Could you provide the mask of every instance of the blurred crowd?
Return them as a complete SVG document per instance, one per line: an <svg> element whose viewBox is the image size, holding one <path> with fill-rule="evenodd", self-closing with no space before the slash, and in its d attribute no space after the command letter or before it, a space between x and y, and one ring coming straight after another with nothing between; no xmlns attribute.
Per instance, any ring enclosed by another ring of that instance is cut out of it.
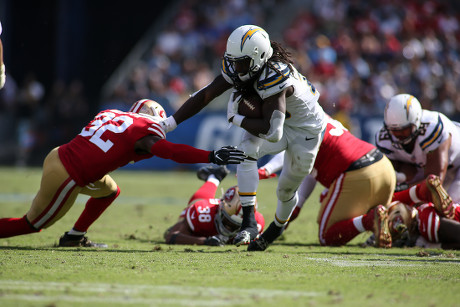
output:
<svg viewBox="0 0 460 307"><path fill-rule="evenodd" d="M347 0L277 1L267 2L263 8L257 1L245 0L219 1L191 1L186 1L171 23L171 27L161 33L150 51L129 74L124 82L118 85L109 99L104 102L108 105L124 105L142 97L150 97L167 106L169 112L178 108L190 94L209 83L220 70L221 59L225 49L226 39L233 29L242 24L256 24L267 28L273 18L286 18L277 14L277 6L292 5L294 9L280 40L290 48L300 70L321 92L320 102L328 113L339 118L347 125L350 116L381 116L386 102L394 94L405 92L415 95L425 108L440 111L452 118L459 119L460 109L460 97L455 89L460 85L459 35L459 6L455 1L387 0ZM215 106L225 111L225 105Z"/></svg>
<svg viewBox="0 0 460 307"><path fill-rule="evenodd" d="M209 84L219 71L228 35L241 24L257 24L270 31L275 19L284 21L280 37L272 37L288 46L299 69L321 92L320 102L326 111L350 127L352 116L382 116L385 103L393 95L404 92L415 95L425 108L442 112L454 120L460 120L460 96L456 90L460 83L460 5L456 1L412 0L403 1L391 0L273 0L267 1L245 0L185 0L174 17L160 33L142 59L126 74L125 79L114 87L110 96L101 100L99 109L114 108L125 110L139 98L151 98L161 103L169 115L178 108L190 94ZM5 88L0 93L0 112L17 119L17 144L25 154L17 156L17 165L28 164L28 153L41 144L46 144L46 150L75 135L90 117L81 82L76 80L66 84L57 80L49 93L45 92L39 80L32 74L16 87L10 77ZM290 7L289 16L279 16L280 7ZM206 110L226 110L223 103L213 105Z"/></svg>

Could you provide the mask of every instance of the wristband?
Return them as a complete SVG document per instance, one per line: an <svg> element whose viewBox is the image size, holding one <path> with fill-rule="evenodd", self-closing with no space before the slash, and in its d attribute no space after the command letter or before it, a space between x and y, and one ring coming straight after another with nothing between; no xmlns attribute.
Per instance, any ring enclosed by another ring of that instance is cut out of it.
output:
<svg viewBox="0 0 460 307"><path fill-rule="evenodd" d="M245 117L246 116L238 115L240 114L235 114L232 120L232 123L237 126L240 127L241 127L242 122Z"/></svg>

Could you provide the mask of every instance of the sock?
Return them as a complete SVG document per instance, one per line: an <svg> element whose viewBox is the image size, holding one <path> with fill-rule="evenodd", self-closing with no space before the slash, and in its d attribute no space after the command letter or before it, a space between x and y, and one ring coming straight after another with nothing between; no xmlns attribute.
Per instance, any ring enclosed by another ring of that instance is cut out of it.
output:
<svg viewBox="0 0 460 307"><path fill-rule="evenodd" d="M360 233L362 233L356 227L353 219L347 219L349 220L344 220L336 223L329 227L323 236L323 240L321 240L322 245L331 246L339 246L344 245L350 241Z"/></svg>
<svg viewBox="0 0 460 307"><path fill-rule="evenodd" d="M408 189L394 193L392 201L399 201L405 204L412 206L417 203L422 202L431 202L432 200L431 193L427 187L425 181L424 181Z"/></svg>
<svg viewBox="0 0 460 307"><path fill-rule="evenodd" d="M21 235L27 234L35 232L39 232L42 230L37 230L30 225L25 216L21 218L4 218L0 219L0 238L4 238Z"/></svg>
<svg viewBox="0 0 460 307"><path fill-rule="evenodd" d="M276 225L275 221L271 223L270 223L269 227L263 232L262 237L269 243L271 243L282 234L284 228Z"/></svg>
<svg viewBox="0 0 460 307"><path fill-rule="evenodd" d="M242 208L243 212L243 216L241 229L243 230L254 229L257 233L257 222L255 218L254 210L254 206L243 206Z"/></svg>
<svg viewBox="0 0 460 307"><path fill-rule="evenodd" d="M85 235L87 233L85 232L78 231L73 228L68 232L66 233L69 235L77 236L81 237Z"/></svg>
<svg viewBox="0 0 460 307"><path fill-rule="evenodd" d="M215 175L212 174L208 176L207 181L208 182L210 182L217 186L219 186L220 182L215 176Z"/></svg>
<svg viewBox="0 0 460 307"><path fill-rule="evenodd" d="M99 217L107 208L118 196L120 193L120 189L121 188L117 187L117 191L115 195L104 198L90 198L87 202L85 208L78 219L73 228L75 230L81 232L86 232L88 229Z"/></svg>
<svg viewBox="0 0 460 307"><path fill-rule="evenodd" d="M274 223L279 227L283 227L289 219L293 210L293 209L297 203L298 199L297 192L293 195L293 197L287 201L278 201L278 205L276 211Z"/></svg>
<svg viewBox="0 0 460 307"><path fill-rule="evenodd" d="M197 199L207 199L214 198L217 190L217 185L210 181L206 181L191 197L188 203L189 204L193 201Z"/></svg>

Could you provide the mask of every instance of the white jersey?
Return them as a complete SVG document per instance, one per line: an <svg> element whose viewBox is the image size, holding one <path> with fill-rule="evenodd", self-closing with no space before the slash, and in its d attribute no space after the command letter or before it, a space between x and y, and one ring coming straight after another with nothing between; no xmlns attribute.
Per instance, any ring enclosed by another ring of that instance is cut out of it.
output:
<svg viewBox="0 0 460 307"><path fill-rule="evenodd" d="M452 137L452 143L449 152L449 169L457 169L460 165L460 124L449 119L443 114L438 112L423 110L421 119L420 132L416 138L414 149L411 153L406 152L399 144L392 142L392 138L387 129L383 128L376 134L376 146L392 160L415 164L421 168L425 167L426 163L427 154L436 149L451 135Z"/></svg>
<svg viewBox="0 0 460 307"><path fill-rule="evenodd" d="M325 129L326 123L324 112L318 101L320 94L312 84L292 66L280 62L271 64L276 68L272 69L269 65L265 65L262 72L259 77L254 83L254 88L258 94L263 100L282 91L289 86L294 87L294 92L291 96L286 98L286 110L284 126L298 130L298 129L307 131L313 134L318 134ZM234 84L229 67L224 65L221 73L227 82Z"/></svg>

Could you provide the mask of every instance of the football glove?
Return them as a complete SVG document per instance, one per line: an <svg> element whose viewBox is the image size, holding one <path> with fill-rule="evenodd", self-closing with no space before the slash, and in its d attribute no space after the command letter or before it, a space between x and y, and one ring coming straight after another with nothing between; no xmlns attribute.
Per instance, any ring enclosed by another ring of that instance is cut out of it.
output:
<svg viewBox="0 0 460 307"><path fill-rule="evenodd" d="M213 246L222 246L226 245L224 243L219 237L215 236L209 236L211 237L207 237L204 242L204 245Z"/></svg>
<svg viewBox="0 0 460 307"><path fill-rule="evenodd" d="M238 114L238 106L242 96L240 93L238 96L238 92L234 91L232 93L228 102L227 109L227 119L230 124L232 122L234 117Z"/></svg>
<svg viewBox="0 0 460 307"><path fill-rule="evenodd" d="M5 67L5 66L3 63L0 67L0 89L3 88L6 80Z"/></svg>
<svg viewBox="0 0 460 307"><path fill-rule="evenodd" d="M170 116L165 119L165 120L160 122L160 123L162 127L165 132L166 133L167 133L173 130L177 127L177 124L174 117L172 116Z"/></svg>
<svg viewBox="0 0 460 307"><path fill-rule="evenodd" d="M264 168L259 168L258 171L259 176L259 180L272 178L277 176L277 174L276 173L270 174L268 174L267 170Z"/></svg>
<svg viewBox="0 0 460 307"><path fill-rule="evenodd" d="M216 151L211 151L209 155L209 160L210 162L218 165L235 164L240 164L246 158L247 158L246 154L242 151L237 149L235 146L225 146L220 149Z"/></svg>

